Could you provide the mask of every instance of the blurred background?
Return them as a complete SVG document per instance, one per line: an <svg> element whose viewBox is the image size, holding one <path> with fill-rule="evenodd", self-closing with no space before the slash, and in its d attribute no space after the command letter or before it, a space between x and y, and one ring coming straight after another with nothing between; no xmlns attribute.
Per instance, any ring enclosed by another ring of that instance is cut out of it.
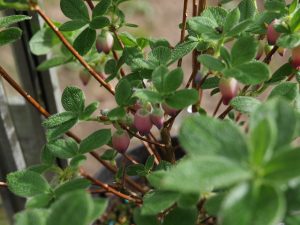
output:
<svg viewBox="0 0 300 225"><path fill-rule="evenodd" d="M8 45L0 48L0 64L16 79L19 84L35 98L39 100L51 113L59 112L63 110L60 104L60 97L62 92L65 87L74 85L80 87L84 92L86 96L86 104L96 100L100 102L101 109L110 109L115 106L113 98L104 89L100 88L98 83L92 78L87 85L83 85L79 78L80 67L76 66L72 64L60 67L44 72L39 72L34 68L45 58L32 55L29 50L28 41L35 32L39 22L35 17L31 22L25 25L20 23L21 29L25 30L23 39L12 45ZM44 131L40 124L42 120L41 116L18 95L6 82L2 81L0 84L0 147L0 176L2 179L7 172L23 168L27 165L35 164L39 162L39 154L45 141ZM165 38L174 46L180 41L180 32L179 25L182 19L183 0L132 0L122 4L128 23L138 24L139 28L129 28L121 30L129 32L138 37L149 36L155 38ZM46 0L42 2L42 7L46 12L54 21L64 22L68 19L61 12L59 6L59 0ZM72 131L80 137L84 138L94 131L101 128L101 125L87 122L76 126ZM0 225L5 225L9 224L7 219L13 211L18 209L22 203L18 202L20 200L14 199L11 204L5 203L8 210L8 217L2 208L0 211ZM210 91L204 92L203 106L209 114L211 114L220 98L219 95L210 96ZM84 166L87 171L94 174L99 169L99 165L94 159L89 157ZM191 75L191 57L189 56L183 60L183 67L186 79ZM272 70L280 66L287 59L281 57L276 54L271 66ZM183 112L175 123L174 135L176 135L180 121L187 112ZM140 141L133 139L131 144L131 148L141 145ZM240 1L235 1L225 6L232 9ZM192 15L192 1L190 0L188 10L188 16ZM7 14L13 14L16 12L10 11L0 11L0 15ZM2 193L2 197L13 198L9 193ZM218 2L210 0L207 4L214 5Z"/></svg>

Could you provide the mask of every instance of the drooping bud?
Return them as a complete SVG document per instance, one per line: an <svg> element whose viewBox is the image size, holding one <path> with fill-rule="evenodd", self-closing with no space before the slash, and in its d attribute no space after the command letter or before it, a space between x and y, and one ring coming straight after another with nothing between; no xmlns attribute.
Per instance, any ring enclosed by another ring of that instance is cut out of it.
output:
<svg viewBox="0 0 300 225"><path fill-rule="evenodd" d="M283 57L286 51L286 49L282 47L279 47L277 51L279 55Z"/></svg>
<svg viewBox="0 0 300 225"><path fill-rule="evenodd" d="M261 58L264 52L264 44L262 40L260 40L258 46L257 54L256 55L255 59L258 60Z"/></svg>
<svg viewBox="0 0 300 225"><path fill-rule="evenodd" d="M300 44L299 46L292 49L291 64L295 69L300 70Z"/></svg>
<svg viewBox="0 0 300 225"><path fill-rule="evenodd" d="M238 91L238 81L234 78L221 78L219 84L219 88L222 96L222 100L224 105L228 105L232 98L233 98L237 95Z"/></svg>
<svg viewBox="0 0 300 225"><path fill-rule="evenodd" d="M112 145L114 149L118 151L118 152L122 154L126 152L130 143L130 137L127 132L128 131L121 130L119 130L115 132L112 137Z"/></svg>
<svg viewBox="0 0 300 225"><path fill-rule="evenodd" d="M178 110L171 107L164 103L163 102L162 107L163 109L166 114L170 116L175 116L177 114Z"/></svg>
<svg viewBox="0 0 300 225"><path fill-rule="evenodd" d="M80 70L79 77L85 87L89 82L91 77L91 75L89 73L83 70L81 72Z"/></svg>
<svg viewBox="0 0 300 225"><path fill-rule="evenodd" d="M198 71L194 79L195 84L198 85L199 85L203 77L202 76L201 72L199 71Z"/></svg>
<svg viewBox="0 0 300 225"><path fill-rule="evenodd" d="M111 33L107 31L104 31L98 36L96 42L96 46L97 50L99 53L103 51L106 54L108 54L112 48L113 47L114 39Z"/></svg>
<svg viewBox="0 0 300 225"><path fill-rule="evenodd" d="M267 30L267 36L268 44L271 45L275 45L280 35L280 33L279 33L275 30L274 25L280 21L276 19L274 20L268 25Z"/></svg>
<svg viewBox="0 0 300 225"><path fill-rule="evenodd" d="M135 113L134 118L134 124L135 128L139 131L140 135L145 135L149 134L150 131L153 125L150 118L150 112L144 109L140 109Z"/></svg>
<svg viewBox="0 0 300 225"><path fill-rule="evenodd" d="M152 113L151 112L150 118L153 124L159 129L161 129L163 127L164 119L164 115L163 111L159 108L155 108Z"/></svg>

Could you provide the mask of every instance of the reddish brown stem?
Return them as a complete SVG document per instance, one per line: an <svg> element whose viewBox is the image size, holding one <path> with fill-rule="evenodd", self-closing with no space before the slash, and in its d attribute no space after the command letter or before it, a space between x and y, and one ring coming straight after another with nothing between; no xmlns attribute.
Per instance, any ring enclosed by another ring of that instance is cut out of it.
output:
<svg viewBox="0 0 300 225"><path fill-rule="evenodd" d="M32 9L36 11L44 20L48 25L55 33L61 41L68 49L74 56L87 70L100 84L112 94L114 95L115 93L111 86L103 80L101 76L87 63L84 59L74 48L67 40L64 36L55 25L51 20L44 12L38 5L32 5Z"/></svg>
<svg viewBox="0 0 300 225"><path fill-rule="evenodd" d="M188 0L184 0L183 13L182 18L181 31L180 42L181 44L184 40L186 27L187 13ZM182 63L182 58L178 60L178 67L181 67Z"/></svg>
<svg viewBox="0 0 300 225"><path fill-rule="evenodd" d="M26 92L23 90L21 86L17 84L13 78L0 66L0 74L13 88L31 104L44 116L47 118L50 116L50 113L45 110L39 103ZM109 170L115 173L117 172L117 169L106 162L107 161L102 160L96 152L90 152L91 155L104 166ZM142 193L145 193L144 189L134 182L128 178L127 177L127 182L134 188ZM70 132L67 132L66 135L67 135L75 140L79 143L81 142L81 139L74 134Z"/></svg>
<svg viewBox="0 0 300 225"><path fill-rule="evenodd" d="M6 188L7 187L8 187L7 183L3 182L0 182L0 187Z"/></svg>
<svg viewBox="0 0 300 225"><path fill-rule="evenodd" d="M94 5L92 1L93 0L85 0L91 9L92 11L94 9Z"/></svg>
<svg viewBox="0 0 300 225"><path fill-rule="evenodd" d="M220 100L219 100L217 105L213 113L213 117L216 115L222 103L222 99L223 100L221 96Z"/></svg>
<svg viewBox="0 0 300 225"><path fill-rule="evenodd" d="M120 192L115 189L107 184L104 183L99 180L95 179L91 176L88 174L81 168L80 170L80 174L87 179L91 181L96 185L101 187L106 190L106 191L111 193L119 197L136 203L137 204L142 204L142 200L139 198L130 196Z"/></svg>

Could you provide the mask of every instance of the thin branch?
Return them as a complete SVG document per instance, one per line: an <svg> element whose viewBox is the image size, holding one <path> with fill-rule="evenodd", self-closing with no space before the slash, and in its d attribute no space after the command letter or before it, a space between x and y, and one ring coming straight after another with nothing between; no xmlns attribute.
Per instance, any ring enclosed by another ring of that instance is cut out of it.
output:
<svg viewBox="0 0 300 225"><path fill-rule="evenodd" d="M115 94L115 93L111 86L89 65L84 59L74 48L68 41L55 25L51 20L44 12L38 5L32 5L32 9L36 11L45 21L48 25L55 33L61 41L69 50L75 57L88 71L93 77L113 95Z"/></svg>
<svg viewBox="0 0 300 225"><path fill-rule="evenodd" d="M43 115L47 118L52 115L46 110L33 98L26 92L22 89L22 87L16 83L14 79L0 66L0 74L13 88L31 104ZM95 152L90 152L91 155L105 167L109 170L116 174L117 170L117 169L109 164L105 161L101 159L99 155ZM127 182L134 188L140 192L145 193L144 189L136 183L128 178L126 178ZM65 134L72 138L79 143L81 142L81 139L74 134L70 132L68 132Z"/></svg>
<svg viewBox="0 0 300 225"><path fill-rule="evenodd" d="M147 150L149 154L154 156L154 161L157 166L160 162L161 160L161 158L157 151L153 148L152 148L150 144L144 141L142 141L142 142L146 148L146 150Z"/></svg>
<svg viewBox="0 0 300 225"><path fill-rule="evenodd" d="M126 199L130 201L135 202L137 204L142 204L142 199L141 199L137 197L133 197L120 192L115 189L107 184L104 183L99 180L95 179L91 176L88 174L81 168L80 170L80 174L87 179L91 181L96 185L101 187L106 190L106 191L111 193L121 198Z"/></svg>
<svg viewBox="0 0 300 225"><path fill-rule="evenodd" d="M0 182L0 187L6 188L7 187L8 187L7 183L3 182Z"/></svg>
<svg viewBox="0 0 300 225"><path fill-rule="evenodd" d="M94 9L94 5L92 1L93 0L85 0L91 9L92 11Z"/></svg>
<svg viewBox="0 0 300 225"><path fill-rule="evenodd" d="M213 115L214 117L217 113L222 103L223 98L221 97L213 113Z"/></svg>
<svg viewBox="0 0 300 225"><path fill-rule="evenodd" d="M181 30L180 42L181 44L184 40L186 27L187 15L188 17L187 12L188 0L184 0L183 13L182 19ZM182 63L182 59L181 57L178 61L178 67L181 67Z"/></svg>

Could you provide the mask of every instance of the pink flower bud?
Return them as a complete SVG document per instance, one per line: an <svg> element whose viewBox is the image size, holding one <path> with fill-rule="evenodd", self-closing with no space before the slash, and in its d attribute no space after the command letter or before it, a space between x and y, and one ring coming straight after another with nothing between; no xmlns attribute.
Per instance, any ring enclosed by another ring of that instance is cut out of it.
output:
<svg viewBox="0 0 300 225"><path fill-rule="evenodd" d="M122 154L126 152L130 143L130 138L127 132L128 131L121 130L119 130L115 132L112 137L112 144L113 148L117 150L118 152Z"/></svg>
<svg viewBox="0 0 300 225"><path fill-rule="evenodd" d="M169 115L170 116L175 116L177 114L178 110L173 108L172 108L166 104L164 103L163 102L162 107L165 113Z"/></svg>
<svg viewBox="0 0 300 225"><path fill-rule="evenodd" d="M279 33L275 30L274 25L279 22L276 18L275 20L270 23L267 28L267 36L268 44L271 45L275 45L280 35L280 33Z"/></svg>
<svg viewBox="0 0 300 225"><path fill-rule="evenodd" d="M292 49L291 64L295 69L300 70L300 44L299 46Z"/></svg>
<svg viewBox="0 0 300 225"><path fill-rule="evenodd" d="M238 89L238 83L236 79L234 78L221 78L219 84L219 88L222 96L222 100L224 105L228 105L232 98L233 98L237 95Z"/></svg>
<svg viewBox="0 0 300 225"><path fill-rule="evenodd" d="M91 76L88 72L81 70L83 71L80 71L79 75L80 79L85 87L89 82L91 77Z"/></svg>
<svg viewBox="0 0 300 225"><path fill-rule="evenodd" d="M164 119L164 115L163 111L159 108L160 109L154 109L150 116L150 118L153 124L159 129L161 129L163 127Z"/></svg>
<svg viewBox="0 0 300 225"><path fill-rule="evenodd" d="M279 47L277 51L279 55L283 57L285 55L286 49L282 47Z"/></svg>
<svg viewBox="0 0 300 225"><path fill-rule="evenodd" d="M103 51L106 54L108 54L112 48L114 43L114 39L111 33L107 31L106 31L102 33L98 36L98 37L96 41L96 46L97 50L99 53Z"/></svg>
<svg viewBox="0 0 300 225"><path fill-rule="evenodd" d="M262 40L259 41L258 49L255 59L258 60L262 57L264 50L264 45Z"/></svg>
<svg viewBox="0 0 300 225"><path fill-rule="evenodd" d="M135 113L134 118L134 124L135 128L139 131L140 135L145 135L149 134L150 131L153 125L150 118L150 114L147 110L143 109L140 109Z"/></svg>

